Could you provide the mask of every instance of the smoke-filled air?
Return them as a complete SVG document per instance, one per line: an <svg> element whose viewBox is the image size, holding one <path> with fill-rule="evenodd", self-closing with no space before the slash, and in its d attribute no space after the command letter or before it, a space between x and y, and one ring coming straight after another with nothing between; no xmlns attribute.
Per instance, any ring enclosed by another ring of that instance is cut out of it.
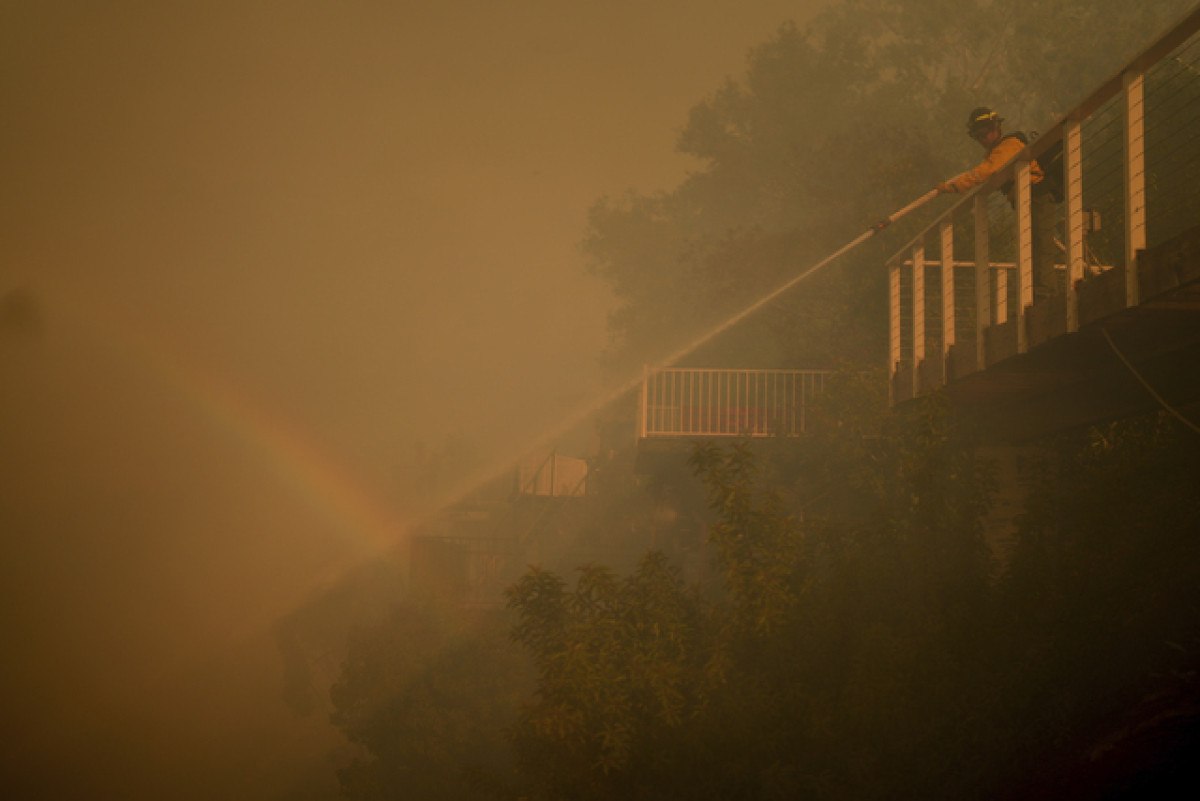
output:
<svg viewBox="0 0 1200 801"><path fill-rule="evenodd" d="M0 795L20 801L181 799L518 801L647 799L1134 798L1198 780L1200 634L1197 400L1194 271L1200 161L1190 130L1200 103L1200 28L1188 2L958 0L583 0L32 2L0 2L0 460Z"/></svg>

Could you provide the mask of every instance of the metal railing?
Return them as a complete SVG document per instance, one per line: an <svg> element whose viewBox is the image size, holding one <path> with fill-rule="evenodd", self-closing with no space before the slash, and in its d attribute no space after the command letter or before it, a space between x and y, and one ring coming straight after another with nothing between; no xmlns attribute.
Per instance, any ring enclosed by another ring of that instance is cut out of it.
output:
<svg viewBox="0 0 1200 801"><path fill-rule="evenodd" d="M640 399L639 434L641 438L668 437L746 437L797 436L805 431L807 410L813 398L823 391L828 371L672 368L646 368Z"/></svg>
<svg viewBox="0 0 1200 801"><path fill-rule="evenodd" d="M545 457L539 460L536 456L519 462L515 468L514 483L514 494L519 496L534 497L581 497L586 495L588 472L587 460L563 455L552 449Z"/></svg>
<svg viewBox="0 0 1200 801"><path fill-rule="evenodd" d="M1200 50L1200 6L1185 17L980 187L946 212L887 262L889 277L889 368L892 402L903 401L1029 349L1059 334L1076 331L1092 317L1081 313L1080 296L1096 295L1100 286L1126 308L1141 302L1137 253L1200 224ZM1031 161L1045 158L1061 145L1064 194L1057 237L1060 294L1034 304ZM1011 202L996 189L1011 183Z"/></svg>

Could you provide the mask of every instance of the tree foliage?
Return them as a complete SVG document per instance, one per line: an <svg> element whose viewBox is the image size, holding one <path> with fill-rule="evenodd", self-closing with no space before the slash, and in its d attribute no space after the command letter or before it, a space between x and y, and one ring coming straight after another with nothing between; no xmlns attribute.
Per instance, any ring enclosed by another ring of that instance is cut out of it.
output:
<svg viewBox="0 0 1200 801"><path fill-rule="evenodd" d="M996 565L983 537L991 473L936 402L909 418L876 420L877 435L865 442L857 435L807 443L817 457L774 464L745 445L698 449L693 462L708 489L713 512L708 541L714 568L706 579L688 587L657 553L625 580L596 567L583 568L573 589L550 572L531 572L509 595L520 622L514 632L538 665L538 689L513 732L521 754L518 786L527 798L772 798L1017 797L1089 787L1098 745L1190 708L1199 689L1189 677L1200 663L1199 506L1195 499L1200 453L1191 435L1158 418L1122 423L1083 442L1071 438L1046 451L1048 475L1038 475L1008 570ZM821 492L817 463L838 464L846 493ZM1137 703L1165 695L1175 704L1138 718ZM1101 797L1094 785L1079 797ZM1044 771L1047 759L1064 773ZM1144 770L1138 762L1114 770Z"/></svg>
<svg viewBox="0 0 1200 801"><path fill-rule="evenodd" d="M623 581L596 567L584 568L572 590L555 574L531 572L509 595L519 617L515 637L531 651L538 666L538 692L515 731L529 798L771 798L800 793L859 798L886 786L883 775L900 764L929 765L913 749L937 737L935 729L913 736L922 714L965 715L959 675L976 660L974 627L987 611L988 559L979 522L987 481L938 409L930 409L920 423L879 436L869 460L835 452L839 442L858 448L857 436L825 442L827 455L852 467L840 478L852 487L887 486L889 491L859 496L850 513L841 496L814 503L786 483L811 477L796 463L771 466L746 445L699 448L692 461L708 490L713 517L707 540L714 567L707 579L687 588L659 553L649 556L638 571Z"/></svg>
<svg viewBox="0 0 1200 801"><path fill-rule="evenodd" d="M508 622L504 615L485 611L474 615L414 602L396 609L386 621L353 633L337 682L330 690L334 723L350 741L363 749L365 755L338 772L345 796L355 799L417 798L422 800L491 798L505 791L512 762L504 731L515 720L518 701L528 690L527 662L507 636Z"/></svg>
<svg viewBox="0 0 1200 801"><path fill-rule="evenodd" d="M520 613L513 635L531 653L539 676L536 697L524 707L513 737L523 774L534 797L605 798L637 798L640 789L669 780L682 766L671 762L673 736L696 711L698 691L696 602L661 553L649 553L634 573L622 580L598 565L581 567L576 585L570 589L555 575L535 569L509 590L510 604Z"/></svg>

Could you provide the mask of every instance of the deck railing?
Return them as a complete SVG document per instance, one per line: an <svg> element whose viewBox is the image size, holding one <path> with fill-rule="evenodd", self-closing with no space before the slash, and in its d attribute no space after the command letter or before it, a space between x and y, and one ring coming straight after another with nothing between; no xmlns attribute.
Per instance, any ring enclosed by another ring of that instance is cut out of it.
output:
<svg viewBox="0 0 1200 801"><path fill-rule="evenodd" d="M823 390L828 371L676 368L646 368L640 400L639 433L640 438L669 437L746 437L797 436L805 431L807 412L813 398Z"/></svg>
<svg viewBox="0 0 1200 801"><path fill-rule="evenodd" d="M1088 324L1090 309L1105 305L1080 301L1110 294L1119 307L1137 306L1150 289L1138 274L1138 253L1200 223L1200 12L1199 6L985 183L938 218L888 261L890 321L889 367L893 402L906 400ZM1062 145L1064 198L1057 242L1062 293L1034 304L1030 164ZM1012 203L996 189L1012 181Z"/></svg>

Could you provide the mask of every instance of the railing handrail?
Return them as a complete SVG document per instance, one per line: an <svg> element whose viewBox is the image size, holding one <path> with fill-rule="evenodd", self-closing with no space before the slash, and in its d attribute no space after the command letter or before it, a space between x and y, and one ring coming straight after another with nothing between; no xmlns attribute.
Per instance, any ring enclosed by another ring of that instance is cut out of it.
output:
<svg viewBox="0 0 1200 801"><path fill-rule="evenodd" d="M1140 72L1156 63L1200 30L1200 3L1165 30L1159 37L1078 104L1045 132L1029 143L1001 169L959 200L906 243L901 249L885 260L885 264L891 264L910 253L942 225L960 215L967 204L972 202L979 193L991 193L1012 179L1017 165L1024 161L1035 160L1049 148L1062 139L1066 124L1086 118L1122 91L1124 76L1132 72Z"/></svg>
<svg viewBox="0 0 1200 801"><path fill-rule="evenodd" d="M713 374L722 373L726 374L739 373L773 374L812 375L828 375L834 371L808 368L804 369L776 368L697 368L673 366L669 367L647 367L648 372L652 375L666 373L704 373Z"/></svg>

